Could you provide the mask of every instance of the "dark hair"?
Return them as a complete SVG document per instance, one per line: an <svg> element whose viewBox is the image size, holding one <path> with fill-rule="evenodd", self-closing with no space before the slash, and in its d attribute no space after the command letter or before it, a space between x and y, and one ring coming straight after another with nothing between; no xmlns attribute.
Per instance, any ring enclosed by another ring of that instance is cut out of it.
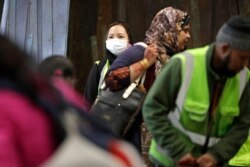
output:
<svg viewBox="0 0 250 167"><path fill-rule="evenodd" d="M14 90L23 94L33 102L38 104L38 100L41 96L41 90L44 96L48 99L53 98L52 93L55 88L53 86L47 78L43 77L38 73L36 69L36 65L37 65L32 57L26 53L21 49L13 42L4 36L0 35L0 88L8 88Z"/></svg>
<svg viewBox="0 0 250 167"><path fill-rule="evenodd" d="M124 27L128 35L129 43L131 43L132 45L133 41L132 35L131 31L130 26L126 23L122 21L118 21L111 23L108 27L107 32L108 34L108 30L109 31L111 27L118 25L120 25Z"/></svg>
<svg viewBox="0 0 250 167"><path fill-rule="evenodd" d="M4 36L0 34L0 75L1 83L13 83L19 87L22 87L24 91L25 90L28 95L32 96L33 92L34 92L35 86L34 81L35 83L34 73L35 71L33 67L35 67L35 63L31 57L32 56L29 56L24 52L13 42Z"/></svg>
<svg viewBox="0 0 250 167"><path fill-rule="evenodd" d="M181 26L183 27L189 24L190 19L190 15L187 14L183 17Z"/></svg>
<svg viewBox="0 0 250 167"><path fill-rule="evenodd" d="M64 56L60 55L52 55L48 57L41 62L38 69L40 73L48 77L55 75L56 70L59 70L63 73L61 75L64 77L74 77L75 73L74 72L74 68L72 63L69 59Z"/></svg>

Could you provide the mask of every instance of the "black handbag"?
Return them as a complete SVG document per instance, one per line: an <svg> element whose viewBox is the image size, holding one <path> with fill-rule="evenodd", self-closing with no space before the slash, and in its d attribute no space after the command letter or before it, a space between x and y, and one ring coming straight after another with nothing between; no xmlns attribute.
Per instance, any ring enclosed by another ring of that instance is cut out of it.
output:
<svg viewBox="0 0 250 167"><path fill-rule="evenodd" d="M118 91L110 91L106 86L104 82L94 103L91 109L91 113L97 117L102 123L113 131L113 133L119 136L124 136L134 122L136 117L140 111L146 94L146 90L140 89L140 87L143 83L145 78L145 74L139 77L135 82L131 83L128 87ZM139 82L141 82L140 84L139 86Z"/></svg>

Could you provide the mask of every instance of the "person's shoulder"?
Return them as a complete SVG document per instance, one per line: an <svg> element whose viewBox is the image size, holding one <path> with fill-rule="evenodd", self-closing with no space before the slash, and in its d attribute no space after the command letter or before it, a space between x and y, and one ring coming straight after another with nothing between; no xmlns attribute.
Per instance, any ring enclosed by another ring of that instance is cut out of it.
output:
<svg viewBox="0 0 250 167"><path fill-rule="evenodd" d="M130 53L135 54L144 53L145 50L147 46L145 43L143 45L142 42L138 43L136 43L128 48L122 53L126 55L128 54L132 54Z"/></svg>
<svg viewBox="0 0 250 167"><path fill-rule="evenodd" d="M59 91L65 100L78 107L85 111L88 111L90 107L90 105L87 101L84 96L80 95L79 92L77 92L75 88L70 85L64 80L60 78L54 78L56 77L52 78L52 83L55 88Z"/></svg>
<svg viewBox="0 0 250 167"><path fill-rule="evenodd" d="M12 105L14 104L19 105L27 103L29 103L29 102L28 98L24 96L24 95L13 90L5 89L1 89L0 92L0 100L1 98L0 102L1 106L7 106L12 104Z"/></svg>
<svg viewBox="0 0 250 167"><path fill-rule="evenodd" d="M145 43L143 42L142 42L138 42L133 45L135 46L139 46L145 48L149 46Z"/></svg>
<svg viewBox="0 0 250 167"><path fill-rule="evenodd" d="M142 42L138 42L136 43L130 47L136 50L140 50L144 51L147 47L148 45L146 43Z"/></svg>
<svg viewBox="0 0 250 167"><path fill-rule="evenodd" d="M0 92L0 97L1 113L1 117L10 119L9 118L13 119L17 118L20 120L25 120L27 119L26 116L34 112L34 111L39 112L41 111L41 108L39 107L25 95L14 90L6 89L1 89Z"/></svg>

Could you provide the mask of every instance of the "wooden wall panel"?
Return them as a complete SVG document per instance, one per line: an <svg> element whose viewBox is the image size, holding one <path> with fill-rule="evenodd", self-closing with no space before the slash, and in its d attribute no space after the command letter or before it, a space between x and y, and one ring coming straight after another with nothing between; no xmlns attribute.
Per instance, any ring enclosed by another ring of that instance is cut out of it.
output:
<svg viewBox="0 0 250 167"><path fill-rule="evenodd" d="M51 55L52 55L53 51L53 14L53 8L52 4L53 4L51 0L42 0L41 2L41 6L40 6L42 11L41 14L41 51L42 59Z"/></svg>
<svg viewBox="0 0 250 167"><path fill-rule="evenodd" d="M238 1L238 6L239 14L240 14L248 18L250 18L250 1L248 0L238 0L237 3Z"/></svg>
<svg viewBox="0 0 250 167"><path fill-rule="evenodd" d="M98 5L97 0L71 0L70 3L69 27L68 40L68 50L67 55L73 62L76 69L77 84L76 87L78 91L82 93L89 71L92 65L91 44L91 37L96 34L96 23L98 18L97 13Z"/></svg>
<svg viewBox="0 0 250 167"><path fill-rule="evenodd" d="M67 35L68 29L67 25L68 21L68 8L70 0L42 0L44 1L36 0L4 0L6 5L8 2L8 7L5 12L6 17L6 21L1 22L1 30L4 34L17 44L21 48L33 56L36 61L39 62L45 58L53 54L57 54L66 55L67 43ZM5 25L5 30L2 29Z"/></svg>
<svg viewBox="0 0 250 167"><path fill-rule="evenodd" d="M133 36L134 43L135 42L141 41L144 39L144 35L146 30L146 18L147 18L145 9L145 5L143 2L143 0L136 0L138 1L131 0L127 0L127 11L130 10L130 12L127 12L126 16L126 20L125 20L130 26Z"/></svg>
<svg viewBox="0 0 250 167"><path fill-rule="evenodd" d="M112 21L113 23L112 12L113 9L112 0L99 0L98 3L99 4L98 11L96 30L96 39L97 47L95 48L96 52L97 55L93 57L93 62L96 60L95 57L97 57L99 60L103 58L104 54L105 42L106 39L105 38L108 24L109 25Z"/></svg>
<svg viewBox="0 0 250 167"><path fill-rule="evenodd" d="M10 0L9 3L9 8L7 12L8 12L7 24L6 27L6 34L12 41L16 41L16 9L15 11L16 5L16 0ZM8 11L13 11L11 12Z"/></svg>
<svg viewBox="0 0 250 167"><path fill-rule="evenodd" d="M3 9L4 5L4 0L0 0L0 18L2 18Z"/></svg>
<svg viewBox="0 0 250 167"><path fill-rule="evenodd" d="M189 47L195 47L204 45L209 43L213 41L220 26L233 15L241 14L248 16L250 15L250 9L249 0L212 0L208 1L200 0L171 0L167 1L161 0L128 0L127 9L127 21L131 26L136 40L140 40L144 39L144 35L154 15L161 9L167 6L172 6L179 9L186 11L191 15L191 32L192 38L189 43Z"/></svg>
<svg viewBox="0 0 250 167"><path fill-rule="evenodd" d="M29 54L38 56L37 57L37 61L41 59L41 58L38 57L42 55L38 53L38 8L39 8L36 0L32 0L34 1L30 2L29 10L28 21L28 28L27 26L28 34L29 38L26 39L26 43L30 43L26 45L26 50L27 50Z"/></svg>
<svg viewBox="0 0 250 167"><path fill-rule="evenodd" d="M66 55L67 47L63 47L63 46L67 46L68 30L68 24L69 12L65 12L70 10L69 9L70 0L53 0L52 3L53 8L52 15L53 22L52 23L53 37L52 35L53 43L52 49L53 54L61 54Z"/></svg>
<svg viewBox="0 0 250 167"><path fill-rule="evenodd" d="M68 19L66 15L62 16L59 10L58 15L53 14L51 6L46 7L46 3L50 4L53 1L53 7L57 7L60 0L24 0L20 1L14 0L9 0L10 5L8 10L11 11L7 18L5 34L15 41L19 42L22 46L25 45L25 49L36 55L39 61L49 54L55 52L66 52L66 48L58 48L59 45L68 46L68 56L73 62L76 68L78 81L77 88L81 93L94 59L102 59L105 42L104 38L107 26L112 22L120 19L129 23L133 32L134 41L142 41L145 37L145 33L149 26L154 15L161 9L167 6L172 6L189 12L191 16L191 33L192 37L188 45L189 48L205 45L213 41L220 26L229 18L234 15L240 14L250 18L250 0L211 0L207 1L203 0L90 0L70 0L70 9L68 39L66 34L61 38L55 34L58 34L67 28L67 25L58 31L57 24L67 24L60 19L64 18ZM3 0L0 0L0 11L3 11ZM53 23L51 17L58 21ZM43 35L47 32L47 37ZM47 21L49 24L43 24ZM23 26L19 27L21 22ZM21 6L25 10L21 10ZM43 11L47 11L46 15ZM47 41L42 41L42 38ZM19 36L16 35L18 31ZM29 7L27 4L29 1Z"/></svg>
<svg viewBox="0 0 250 167"><path fill-rule="evenodd" d="M102 58L102 50L104 46L104 32L106 32L105 27L110 23L120 18L124 19L131 27L134 39L135 42L143 40L145 37L145 33L149 26L154 15L161 9L167 6L172 6L187 11L191 16L191 33L192 37L188 45L189 48L201 46L214 41L217 32L220 26L229 18L233 15L240 14L250 18L250 0L207 0L209 1L201 0L121 0L97 0L98 3L98 7L94 8L96 16L92 10L93 15L87 14L84 21L81 18L73 22L83 22L96 30L96 35L94 32L84 28L83 24L81 28L84 32L80 35L87 34L87 38L82 39L80 45L85 44L85 48L81 48L81 55L77 55L74 59L76 64L80 64L84 60L86 66L79 68L81 71L80 77L81 83L78 87L82 90L93 61L91 57L91 49L89 46L91 42L89 40L89 34L96 36L96 40L98 52L98 58ZM80 53L80 46L74 46L70 45L70 50L74 49L76 51L69 51L70 57L74 53ZM88 0L79 1L75 0L71 3L77 3L78 7L80 3L85 3L85 6L91 6L90 1ZM71 8L71 10L79 10L87 12L89 9L84 8L84 9ZM73 40L72 32L74 30L70 30L70 39ZM78 37L73 39L78 42ZM123 7L118 5L122 4L126 5ZM97 24L94 26L95 20ZM96 2L91 2L93 5ZM77 11L71 11L72 13ZM90 23L90 19L93 21ZM124 12L126 13L124 17ZM77 51L75 49L78 48Z"/></svg>
<svg viewBox="0 0 250 167"><path fill-rule="evenodd" d="M194 46L196 44L200 44L201 42L201 33L200 35L201 29L201 18L200 13L201 13L200 9L200 5L199 0L197 3L197 0L191 0L190 3L190 9L188 11L189 15L190 13L191 18L190 22L191 28L190 35L191 33L191 39L189 43L188 42L188 47Z"/></svg>

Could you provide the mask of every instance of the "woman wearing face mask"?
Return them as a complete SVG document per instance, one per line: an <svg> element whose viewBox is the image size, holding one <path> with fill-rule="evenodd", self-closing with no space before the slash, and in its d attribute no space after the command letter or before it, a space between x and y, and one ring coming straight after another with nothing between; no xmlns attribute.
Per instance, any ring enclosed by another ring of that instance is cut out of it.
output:
<svg viewBox="0 0 250 167"><path fill-rule="evenodd" d="M86 84L84 92L84 94L86 98L89 102L91 104L93 103L98 93L98 90L100 86L103 81L104 77L110 66L117 57L126 49L132 44L132 35L129 27L126 23L119 21L113 23L109 25L106 38L106 44L105 55L104 60L95 62L89 74Z"/></svg>

